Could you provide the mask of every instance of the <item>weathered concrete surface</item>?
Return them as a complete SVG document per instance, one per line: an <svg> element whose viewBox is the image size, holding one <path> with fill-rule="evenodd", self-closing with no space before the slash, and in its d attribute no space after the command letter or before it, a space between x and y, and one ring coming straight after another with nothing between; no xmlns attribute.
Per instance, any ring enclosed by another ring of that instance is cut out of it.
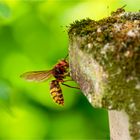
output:
<svg viewBox="0 0 140 140"><path fill-rule="evenodd" d="M118 111L110 110L109 112L109 116L110 132L111 136L110 134L110 140L131 140L131 137L129 133L129 128L128 130L129 126L129 119L127 114L125 113L127 112L122 111Z"/></svg>

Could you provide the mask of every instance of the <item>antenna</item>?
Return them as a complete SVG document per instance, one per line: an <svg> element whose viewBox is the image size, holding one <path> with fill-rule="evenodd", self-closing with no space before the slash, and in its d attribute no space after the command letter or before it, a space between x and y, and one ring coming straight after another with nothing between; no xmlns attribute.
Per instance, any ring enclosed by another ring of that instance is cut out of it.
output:
<svg viewBox="0 0 140 140"><path fill-rule="evenodd" d="M65 61L67 59L68 55L69 54L67 54L64 59Z"/></svg>

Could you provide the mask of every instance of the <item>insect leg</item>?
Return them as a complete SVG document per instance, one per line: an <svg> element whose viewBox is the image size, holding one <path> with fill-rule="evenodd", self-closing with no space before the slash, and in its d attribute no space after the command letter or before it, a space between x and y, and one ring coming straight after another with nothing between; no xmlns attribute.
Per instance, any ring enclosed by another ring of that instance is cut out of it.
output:
<svg viewBox="0 0 140 140"><path fill-rule="evenodd" d="M70 77L70 73L68 72L63 75L66 77L68 77L66 76Z"/></svg>
<svg viewBox="0 0 140 140"><path fill-rule="evenodd" d="M62 83L70 81L75 81L71 79L67 80L63 80L63 82Z"/></svg>
<svg viewBox="0 0 140 140"><path fill-rule="evenodd" d="M65 84L62 82L61 84L71 88L81 89L78 87L76 87Z"/></svg>

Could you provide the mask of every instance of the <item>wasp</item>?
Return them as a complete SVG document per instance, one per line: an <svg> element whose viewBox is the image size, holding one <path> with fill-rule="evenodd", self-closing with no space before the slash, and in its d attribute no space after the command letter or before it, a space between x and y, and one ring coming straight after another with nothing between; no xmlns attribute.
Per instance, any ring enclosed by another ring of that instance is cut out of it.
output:
<svg viewBox="0 0 140 140"><path fill-rule="evenodd" d="M52 77L56 78L50 82L50 93L54 101L55 102L60 105L64 105L64 98L62 92L62 88L61 90L60 84L67 86L71 88L74 88L79 89L79 87L74 87L66 84L63 82L71 81L73 80L66 80L65 81L66 77L70 77L69 68L69 64L67 60L66 62L66 58L61 60L50 70L36 71L30 71L22 74L20 77L24 78L25 80L32 81L42 82L47 80Z"/></svg>

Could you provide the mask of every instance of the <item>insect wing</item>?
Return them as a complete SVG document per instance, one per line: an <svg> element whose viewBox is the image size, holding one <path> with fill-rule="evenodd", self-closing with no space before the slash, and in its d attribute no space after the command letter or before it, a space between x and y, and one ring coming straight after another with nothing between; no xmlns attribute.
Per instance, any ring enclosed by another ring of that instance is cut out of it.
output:
<svg viewBox="0 0 140 140"><path fill-rule="evenodd" d="M28 81L32 81L41 82L49 79L52 75L52 70L48 70L50 71L32 71L24 73L19 77L23 78Z"/></svg>

